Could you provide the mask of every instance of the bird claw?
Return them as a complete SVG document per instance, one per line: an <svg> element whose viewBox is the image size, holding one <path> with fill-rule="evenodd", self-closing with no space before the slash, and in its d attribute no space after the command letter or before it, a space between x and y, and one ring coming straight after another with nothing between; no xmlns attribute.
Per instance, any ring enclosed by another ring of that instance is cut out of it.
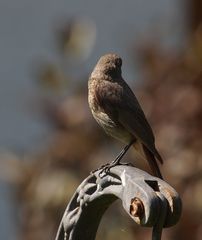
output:
<svg viewBox="0 0 202 240"><path fill-rule="evenodd" d="M93 169L90 173L92 174L96 172L105 168L105 167L111 165L108 163L103 165L102 165L98 168L94 170Z"/></svg>
<svg viewBox="0 0 202 240"><path fill-rule="evenodd" d="M130 166L134 167L135 166L131 163L120 163L122 162L115 163L111 162L113 163L108 163L103 165L97 169L92 171L91 173L96 173L94 172L100 171L98 175L100 175L98 176L102 178L106 175L108 174L106 173L109 173L111 168L112 168L119 165L126 166ZM104 176L103 174L104 172Z"/></svg>

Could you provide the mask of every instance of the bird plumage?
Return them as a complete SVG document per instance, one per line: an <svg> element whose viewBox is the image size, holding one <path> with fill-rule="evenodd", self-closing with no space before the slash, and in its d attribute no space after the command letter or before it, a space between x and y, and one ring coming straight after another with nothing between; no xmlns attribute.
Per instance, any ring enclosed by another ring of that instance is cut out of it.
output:
<svg viewBox="0 0 202 240"><path fill-rule="evenodd" d="M155 175L162 178L156 159L157 159L162 163L162 159L155 146L155 141L153 132L137 99L132 91L121 75L121 69L122 61L120 57L115 54L107 54L100 58L90 77L88 84L89 95L88 99L90 108L95 119L103 128L107 134L128 144L133 140L136 140L135 147L140 154L144 153L145 157L148 161L152 170ZM139 150L137 146L140 146Z"/></svg>

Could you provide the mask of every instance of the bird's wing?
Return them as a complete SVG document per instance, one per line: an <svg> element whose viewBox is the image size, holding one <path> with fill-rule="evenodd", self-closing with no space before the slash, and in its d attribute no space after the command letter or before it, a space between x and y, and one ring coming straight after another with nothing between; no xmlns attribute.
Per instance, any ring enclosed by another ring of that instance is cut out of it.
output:
<svg viewBox="0 0 202 240"><path fill-rule="evenodd" d="M127 109L123 108L120 108L119 111L118 115L118 119L122 126L123 126L142 143L150 151L154 154L161 163L163 162L161 157L155 147L154 138L154 136L150 126L147 121L145 117L142 113L142 110L137 110L136 108L136 112L133 112Z"/></svg>
<svg viewBox="0 0 202 240"><path fill-rule="evenodd" d="M142 142L145 147L152 153L153 153L160 162L163 163L163 161L160 155L156 149L155 146L155 141L153 132L150 126L140 105L139 104L137 99L132 91L126 83L124 81L124 86L123 97L124 101L121 101L119 106L118 109L118 119L121 124L141 142Z"/></svg>
<svg viewBox="0 0 202 240"><path fill-rule="evenodd" d="M161 163L163 162L161 157L155 147L154 136L151 128L139 104L137 99L132 91L129 87L126 82L122 81L121 80L121 84L116 82L109 82L105 85L103 82L99 85L99 89L97 91L97 97L99 104L108 115L112 118L114 122L118 122L120 124L125 128L141 142L146 147L147 147L150 152L154 154Z"/></svg>

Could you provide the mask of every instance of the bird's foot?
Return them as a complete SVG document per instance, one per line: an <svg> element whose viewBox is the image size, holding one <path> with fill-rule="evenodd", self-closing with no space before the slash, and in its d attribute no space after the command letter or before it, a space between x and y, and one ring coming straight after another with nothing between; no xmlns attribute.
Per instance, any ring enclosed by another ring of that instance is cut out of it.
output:
<svg viewBox="0 0 202 240"><path fill-rule="evenodd" d="M122 166L130 166L134 167L135 166L131 163L124 163L112 161L111 163L106 163L108 164L103 165L99 168L91 172L92 173L97 172L95 171L100 171L99 173L99 177L101 177L101 178L105 176L106 174L110 172L110 169L114 167L119 165Z"/></svg>
<svg viewBox="0 0 202 240"><path fill-rule="evenodd" d="M91 172L92 174L96 172L97 171L101 170L99 174L100 177L104 172L105 174L105 175L109 172L111 168L118 165L133 166L131 163L122 163L120 162L123 157L131 146L135 141L136 140L132 140L129 144L125 146L115 159L110 163L108 163L95 170L94 170Z"/></svg>
<svg viewBox="0 0 202 240"><path fill-rule="evenodd" d="M101 170L110 165L110 163L108 163L103 165L102 165L98 168L94 170L93 169L90 173L92 174L100 170Z"/></svg>

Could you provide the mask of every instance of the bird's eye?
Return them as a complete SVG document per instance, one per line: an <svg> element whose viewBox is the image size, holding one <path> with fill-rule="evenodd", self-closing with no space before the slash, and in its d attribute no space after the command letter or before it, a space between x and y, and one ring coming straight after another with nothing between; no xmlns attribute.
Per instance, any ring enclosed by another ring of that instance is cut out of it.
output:
<svg viewBox="0 0 202 240"><path fill-rule="evenodd" d="M122 61L119 57L117 60L116 58L116 65L120 67L122 66Z"/></svg>

